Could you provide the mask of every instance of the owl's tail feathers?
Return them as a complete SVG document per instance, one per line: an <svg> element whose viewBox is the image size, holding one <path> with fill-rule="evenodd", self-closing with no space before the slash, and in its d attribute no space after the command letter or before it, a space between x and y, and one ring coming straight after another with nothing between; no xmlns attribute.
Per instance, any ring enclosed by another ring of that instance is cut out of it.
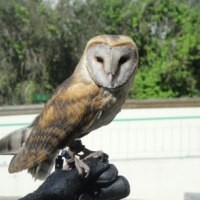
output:
<svg viewBox="0 0 200 200"><path fill-rule="evenodd" d="M49 157L39 164L33 167L28 169L28 171L36 181L36 179L42 180L44 180L48 177L52 170L55 162L55 160L59 151L56 152Z"/></svg>
<svg viewBox="0 0 200 200"><path fill-rule="evenodd" d="M23 170L24 167L21 166L21 164L28 161L27 157L28 158L32 156L31 155L29 155L25 158L27 159L22 161L20 158L24 158L24 155L27 154L26 148L23 148L24 144L26 141L31 132L32 128L30 127L25 127L12 132L1 139L0 140L0 155L14 155L10 163L9 170L10 174L11 173L17 172ZM50 156L39 164L38 164L33 167L28 168L28 172L36 179L39 179L44 180L50 173L53 167L56 156L59 152L57 151Z"/></svg>
<svg viewBox="0 0 200 200"><path fill-rule="evenodd" d="M9 168L9 173L13 173L21 171L27 169L28 171L36 181L36 179L44 180L50 173L52 169L57 155L59 151L57 151L49 155L43 150L33 151L31 152L27 150L26 146L24 146L17 155L14 156L10 163Z"/></svg>
<svg viewBox="0 0 200 200"><path fill-rule="evenodd" d="M26 127L17 130L13 132L12 132L1 139L0 140L0 155L14 155L18 153L21 149L23 145L27 139L30 134L30 133L32 129L31 127Z"/></svg>

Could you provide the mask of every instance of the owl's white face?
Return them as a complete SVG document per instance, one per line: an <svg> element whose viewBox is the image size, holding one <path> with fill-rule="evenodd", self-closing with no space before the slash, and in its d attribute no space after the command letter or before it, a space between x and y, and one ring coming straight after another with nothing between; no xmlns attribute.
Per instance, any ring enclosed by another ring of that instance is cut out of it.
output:
<svg viewBox="0 0 200 200"><path fill-rule="evenodd" d="M111 46L109 44L103 43L97 43L88 48L86 51L87 68L93 80L96 84L106 88L114 89L124 85L132 78L136 69L138 61L138 55L137 51L136 46L128 45Z"/></svg>

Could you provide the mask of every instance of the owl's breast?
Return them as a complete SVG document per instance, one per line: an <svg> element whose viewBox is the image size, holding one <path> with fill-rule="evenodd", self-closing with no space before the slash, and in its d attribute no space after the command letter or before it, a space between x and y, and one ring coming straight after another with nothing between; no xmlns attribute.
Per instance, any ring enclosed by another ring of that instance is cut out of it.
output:
<svg viewBox="0 0 200 200"><path fill-rule="evenodd" d="M98 111L98 117L94 121L91 126L89 132L101 127L108 124L114 119L117 114L121 109L122 106L125 101L127 94L126 88L125 90L120 90L115 93L111 92L110 92L106 90L102 92L102 99L106 99L106 103L104 105L103 103L102 109Z"/></svg>

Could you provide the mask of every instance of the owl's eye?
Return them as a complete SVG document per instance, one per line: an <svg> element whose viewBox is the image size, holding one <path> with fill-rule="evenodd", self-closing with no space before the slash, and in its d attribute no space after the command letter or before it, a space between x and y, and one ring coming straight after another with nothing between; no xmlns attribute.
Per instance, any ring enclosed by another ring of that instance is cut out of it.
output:
<svg viewBox="0 0 200 200"><path fill-rule="evenodd" d="M129 55L126 55L122 56L119 60L118 65L120 66L125 63L130 59Z"/></svg>
<svg viewBox="0 0 200 200"><path fill-rule="evenodd" d="M102 64L103 64L104 61L102 57L98 56L96 56L96 61Z"/></svg>

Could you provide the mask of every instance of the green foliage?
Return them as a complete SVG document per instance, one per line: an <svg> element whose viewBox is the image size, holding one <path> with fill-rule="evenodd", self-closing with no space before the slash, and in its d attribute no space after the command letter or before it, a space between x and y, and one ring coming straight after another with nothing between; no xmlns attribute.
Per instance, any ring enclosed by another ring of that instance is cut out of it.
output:
<svg viewBox="0 0 200 200"><path fill-rule="evenodd" d="M200 42L198 39L199 31L200 15L195 10L191 10L186 4L176 3L178 2L170 0L162 1L154 1L146 1L145 7L143 15L144 17L140 19L140 24L142 24L142 29L140 26L138 33L139 37L136 41L142 41L139 45L141 58L140 59L140 68L137 76L130 96L137 98L158 98L181 97L191 97L200 95L198 81L199 72L195 71L199 68L200 56L199 48Z"/></svg>
<svg viewBox="0 0 200 200"><path fill-rule="evenodd" d="M70 75L72 69L66 67L73 59L66 60L70 57L68 46L63 47L63 43L57 22L59 16L57 16L54 10L47 5L36 1L18 1L10 0L9 3L5 3L1 2L0 13L0 22L2 31L0 33L0 72L2 75L0 78L0 103L5 104L12 104L33 103L33 96L37 93L51 93L54 87L60 83L63 79Z"/></svg>
<svg viewBox="0 0 200 200"><path fill-rule="evenodd" d="M139 68L132 88L129 97L141 99L148 98L164 98L191 97L200 96L200 42L199 38L200 32L200 17L199 10L196 8L199 4L194 0L174 1L176 0L112 0L108 1L90 0L81 1L79 0L59 0L56 6L52 6L46 1L8 0L10 1L0 1L0 22L1 26L0 37L0 104L21 104L34 102L34 97L38 94L48 94L52 93L53 89L65 79L70 76L82 53L87 40L96 35L101 34L124 34L133 38L138 47L140 58Z"/></svg>

